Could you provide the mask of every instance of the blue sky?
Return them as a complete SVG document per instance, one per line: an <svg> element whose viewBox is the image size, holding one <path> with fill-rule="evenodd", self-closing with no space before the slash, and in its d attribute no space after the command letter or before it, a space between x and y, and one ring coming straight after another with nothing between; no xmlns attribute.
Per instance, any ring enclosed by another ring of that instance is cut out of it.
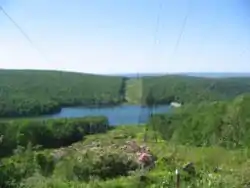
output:
<svg viewBox="0 0 250 188"><path fill-rule="evenodd" d="M0 0L1 4L9 14L26 32L35 44L49 60L44 59L30 44L4 15L0 11L0 68L29 69L50 69L97 73L154 72L243 72L250 71L250 4L245 0L70 0ZM173 53L186 14L190 11L178 49ZM157 16L159 16L159 24L157 30Z"/></svg>

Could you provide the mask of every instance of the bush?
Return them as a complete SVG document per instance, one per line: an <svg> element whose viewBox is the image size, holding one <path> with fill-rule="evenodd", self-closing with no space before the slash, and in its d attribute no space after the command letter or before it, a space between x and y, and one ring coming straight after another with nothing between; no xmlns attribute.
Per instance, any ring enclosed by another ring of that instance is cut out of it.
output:
<svg viewBox="0 0 250 188"><path fill-rule="evenodd" d="M60 177L65 176L68 180L89 181L93 178L97 178L103 180L115 178L119 176L128 176L130 172L135 170L139 167L135 159L129 157L126 153L119 153L112 151L105 151L102 153L97 153L95 152L91 154L91 152L84 155L79 155L74 159L70 158L66 159L60 163L56 168L56 172L55 174L64 172L66 174L60 174ZM70 164L71 167L66 166Z"/></svg>

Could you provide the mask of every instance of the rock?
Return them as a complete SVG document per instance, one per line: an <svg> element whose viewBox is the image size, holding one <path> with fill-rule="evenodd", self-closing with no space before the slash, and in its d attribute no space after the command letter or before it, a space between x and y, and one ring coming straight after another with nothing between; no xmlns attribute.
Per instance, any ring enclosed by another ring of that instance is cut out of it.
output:
<svg viewBox="0 0 250 188"><path fill-rule="evenodd" d="M217 173L222 170L220 167L215 167L214 172L215 173Z"/></svg>
<svg viewBox="0 0 250 188"><path fill-rule="evenodd" d="M191 162L187 163L189 164L184 165L183 170L189 174L190 175L195 175L196 173L196 171L193 163Z"/></svg>

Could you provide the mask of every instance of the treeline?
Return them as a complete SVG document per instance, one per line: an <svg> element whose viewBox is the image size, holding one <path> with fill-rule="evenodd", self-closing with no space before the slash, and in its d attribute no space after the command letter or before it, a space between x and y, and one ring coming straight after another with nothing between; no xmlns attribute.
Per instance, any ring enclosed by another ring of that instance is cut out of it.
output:
<svg viewBox="0 0 250 188"><path fill-rule="evenodd" d="M44 114L49 114L60 111L61 107L81 105L88 106L95 106L114 105L122 103L124 100L124 96L125 78L114 76L106 76L86 74L74 73L69 72L49 71L23 70L0 70L0 117L30 116L34 116Z"/></svg>
<svg viewBox="0 0 250 188"><path fill-rule="evenodd" d="M173 111L173 113L167 114L154 115L150 120L150 125L154 127L157 131L159 131L164 139L176 143L187 145L204 146L219 145L227 148L246 147L250 146L250 95L240 95L232 101L202 103L195 105L187 105Z"/></svg>
<svg viewBox="0 0 250 188"><path fill-rule="evenodd" d="M232 99L238 95L248 92L250 92L250 78L204 78L187 76L175 75L166 75L168 76L150 77L143 77L143 98L144 104L147 104L148 97L152 98L154 104L163 104L169 103L174 101L182 103L197 103L205 101L215 101Z"/></svg>
<svg viewBox="0 0 250 188"><path fill-rule="evenodd" d="M49 114L59 112L62 107L71 106L98 106L117 105L125 102L125 92L126 78L115 76L106 76L66 72L52 71L22 70L0 70L0 117L36 116L44 114ZM233 97L246 92L250 92L250 78L202 78L187 76L177 76L167 75L169 76L147 77L142 78L143 97L142 104L146 106L150 100L152 104L158 104L169 103L173 101L184 103L197 103L203 101L212 101L232 99Z"/></svg>
<svg viewBox="0 0 250 188"><path fill-rule="evenodd" d="M58 148L63 146L67 146L73 143L81 140L85 135L104 132L108 130L109 125L108 121L106 117L83 117L85 118L61 119L35 120L24 120L2 121L0 123L0 134L1 138L0 147L0 157L11 155L15 149L19 146L25 147L30 144L33 146L39 146L43 148Z"/></svg>

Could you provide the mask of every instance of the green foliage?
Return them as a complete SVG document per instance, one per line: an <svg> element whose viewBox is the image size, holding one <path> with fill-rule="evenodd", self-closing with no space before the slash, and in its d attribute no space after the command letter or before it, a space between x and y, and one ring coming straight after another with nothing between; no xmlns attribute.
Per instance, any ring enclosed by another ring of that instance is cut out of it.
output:
<svg viewBox="0 0 250 188"><path fill-rule="evenodd" d="M157 130L161 133L163 138L167 140L170 140L176 143L188 145L189 144L199 146L205 146L218 145L229 148L240 147L246 147L250 146L250 95L240 95L232 101L222 102L218 102L202 103L195 105L187 105L175 110L173 113L164 115L155 115L151 120L150 124L155 126Z"/></svg>
<svg viewBox="0 0 250 188"><path fill-rule="evenodd" d="M204 101L213 101L231 99L242 93L250 92L250 78L202 78L188 76L168 75L167 76L151 77L143 77L143 100L146 105L148 95L152 95L155 104L169 103L175 101L183 103L196 103Z"/></svg>
<svg viewBox="0 0 250 188"><path fill-rule="evenodd" d="M142 79L138 78L132 78L128 80L127 79L126 86L126 93L125 91L126 96L124 97L126 97L126 101L129 103L134 104L140 104L141 102L142 96L143 94Z"/></svg>
<svg viewBox="0 0 250 188"><path fill-rule="evenodd" d="M37 174L39 174L41 179L45 177L55 178L59 178L63 181L68 181L89 182L94 179L105 180L122 176L128 176L130 172L136 170L138 166L137 162L126 153L122 151L116 150L111 150L101 151L100 148L96 150L90 150L80 153L80 154L75 151L74 153L68 153L66 157L55 161L52 154L46 151L35 152L31 152L31 150L27 150L18 154L14 156L3 160L2 163L2 167L0 175L1 187L18 187L22 184L23 180L33 177Z"/></svg>
<svg viewBox="0 0 250 188"><path fill-rule="evenodd" d="M90 157L87 157L90 155L85 155L83 159L77 160L76 161L74 165L73 170L74 174L76 175L78 180L85 181L90 181L92 176L93 177L97 177L104 180L107 179L114 178L120 176L128 176L130 171L137 170L135 169L139 167L138 166L136 162L128 159L128 155L123 153L118 153L112 152L106 153L105 151L105 153Z"/></svg>
<svg viewBox="0 0 250 188"><path fill-rule="evenodd" d="M47 177L51 176L55 168L55 164L56 164L55 158L51 155L48 155L50 154L43 152L45 153L39 153L35 155L35 157L36 165L39 166L40 171L41 175L45 176L46 177Z"/></svg>
<svg viewBox="0 0 250 188"><path fill-rule="evenodd" d="M136 188L140 187L147 188L175 188L175 169L179 168L181 176L181 188L224 188L247 187L250 180L249 161L249 152L247 149L233 150L228 150L221 147L198 147L175 145L165 142L154 143L150 139L147 145L157 157L156 166L153 170L146 172L140 171L136 162L136 158L132 155L121 149L127 141L131 141L131 138L123 137L118 138L114 135L126 135L131 133L134 140L141 144L142 140L137 138L144 131L144 126L123 126L110 130L106 133L86 136L85 140L81 142L73 144L69 147L62 148L54 150L33 151L31 145L25 150L20 148L13 157L6 158L1 161L0 182L0 186L6 188L48 188L52 187L75 188L81 187L92 188ZM182 170L182 167L191 161L194 163L195 171L195 175L189 175ZM67 155L57 160L53 160L54 152L65 151ZM94 144L93 142L98 142L98 146Z"/></svg>
<svg viewBox="0 0 250 188"><path fill-rule="evenodd" d="M0 70L0 117L29 116L34 116L44 114L49 114L60 111L62 106L74 106L78 105L91 106L115 105L123 102L124 98L125 78L112 76L104 76L87 74L53 71L18 70Z"/></svg>
<svg viewBox="0 0 250 188"><path fill-rule="evenodd" d="M31 145L30 144L24 152L23 153L22 148L19 148L18 154L11 158L2 160L1 162L0 179L0 187L12 188L17 187L17 184L23 179L31 176L35 173L39 166L35 164L34 158L34 154L32 151ZM19 154L19 153L22 153L21 158Z"/></svg>
<svg viewBox="0 0 250 188"><path fill-rule="evenodd" d="M43 114L49 114L59 112L63 106L94 106L115 105L120 104L126 101L130 103L140 103L147 104L148 102L156 104L167 103L174 101L185 103L230 99L241 93L250 92L250 78L226 78L220 79L204 78L200 78L185 76L171 76L145 77L138 79L131 79L115 76L106 76L66 72L52 71L18 70L0 70L0 117L33 116L37 116Z"/></svg>
<svg viewBox="0 0 250 188"><path fill-rule="evenodd" d="M27 116L46 114L60 111L61 107L78 105L91 106L113 105L122 103L126 98L129 103L140 103L143 96L143 104L151 105L175 101L185 103L181 108L173 109L172 113L153 116L148 123L161 134L162 138L170 142L152 143L154 133L149 128L147 144L156 156L156 168L149 172L143 172L145 178L141 177L142 171L138 171L137 157L133 154L127 153L124 149L125 142L133 140L142 142L145 127L135 127L131 126L109 129L107 118L103 117L91 117L70 119L28 120L0 121L0 157L12 156L1 159L0 172L0 187L7 188L31 188L63 187L67 188L80 187L102 188L123 187L153 187L157 188L170 187L175 187L175 168L182 169L183 164L192 161L195 165L195 176L191 176L180 170L182 179L181 186L186 187L223 188L243 187L248 185L250 181L249 160L250 154L248 150L250 143L250 95L241 95L231 101L235 96L250 91L250 78L228 78L218 79L177 76L147 77L137 80L133 79L129 80L121 77L113 77L53 71L13 71L1 70L0 75L0 117ZM141 90L140 94L134 91ZM235 150L227 150L231 148Z"/></svg>
<svg viewBox="0 0 250 188"><path fill-rule="evenodd" d="M38 145L42 146L44 148L56 148L69 145L73 143L81 140L84 136L89 134L105 132L108 128L108 121L106 117L83 117L85 118L64 119L60 119L36 120L24 120L6 121L0 122L0 135L3 135L3 140L0 146L0 157L5 156L11 154L15 148L19 145L25 147L30 143L35 146Z"/></svg>

